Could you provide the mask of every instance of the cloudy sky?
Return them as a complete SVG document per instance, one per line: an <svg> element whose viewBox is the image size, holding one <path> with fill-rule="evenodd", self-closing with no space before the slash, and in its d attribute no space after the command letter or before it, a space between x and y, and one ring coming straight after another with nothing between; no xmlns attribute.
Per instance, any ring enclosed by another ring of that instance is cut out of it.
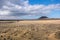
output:
<svg viewBox="0 0 60 40"><path fill-rule="evenodd" d="M41 16L48 16L50 18L60 18L60 0L0 0L0 19L36 19L40 17Z"/></svg>

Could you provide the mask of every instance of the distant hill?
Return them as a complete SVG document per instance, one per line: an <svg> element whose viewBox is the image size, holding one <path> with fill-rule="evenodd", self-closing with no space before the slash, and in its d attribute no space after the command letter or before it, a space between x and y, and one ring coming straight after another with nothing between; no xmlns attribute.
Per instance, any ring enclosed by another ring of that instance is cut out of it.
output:
<svg viewBox="0 0 60 40"><path fill-rule="evenodd" d="M38 19L45 19L49 17L46 16L42 16Z"/></svg>

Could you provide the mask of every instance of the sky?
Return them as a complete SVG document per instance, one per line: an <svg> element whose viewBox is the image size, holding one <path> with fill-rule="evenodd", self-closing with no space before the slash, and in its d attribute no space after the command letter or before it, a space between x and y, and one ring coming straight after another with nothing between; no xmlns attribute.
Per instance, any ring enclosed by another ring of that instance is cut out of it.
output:
<svg viewBox="0 0 60 40"><path fill-rule="evenodd" d="M0 19L37 19L42 16L46 16L50 18L60 18L60 0L0 0Z"/></svg>

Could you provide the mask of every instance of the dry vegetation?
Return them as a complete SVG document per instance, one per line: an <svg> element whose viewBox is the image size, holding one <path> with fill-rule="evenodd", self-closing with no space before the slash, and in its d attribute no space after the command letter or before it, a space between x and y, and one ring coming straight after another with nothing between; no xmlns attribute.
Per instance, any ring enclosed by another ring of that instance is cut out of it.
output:
<svg viewBox="0 0 60 40"><path fill-rule="evenodd" d="M0 40L60 40L60 20L37 20L35 21L0 21Z"/></svg>

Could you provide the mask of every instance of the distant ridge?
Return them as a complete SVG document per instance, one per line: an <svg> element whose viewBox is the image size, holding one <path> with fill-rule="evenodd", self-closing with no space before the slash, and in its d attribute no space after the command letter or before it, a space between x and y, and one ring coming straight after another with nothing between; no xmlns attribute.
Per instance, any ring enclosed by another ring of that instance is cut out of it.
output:
<svg viewBox="0 0 60 40"><path fill-rule="evenodd" d="M44 18L42 19L0 19L0 21L20 21L29 20L33 21L34 20L60 20L60 18Z"/></svg>
<svg viewBox="0 0 60 40"><path fill-rule="evenodd" d="M38 19L41 20L60 20L60 18L44 18L42 19Z"/></svg>

